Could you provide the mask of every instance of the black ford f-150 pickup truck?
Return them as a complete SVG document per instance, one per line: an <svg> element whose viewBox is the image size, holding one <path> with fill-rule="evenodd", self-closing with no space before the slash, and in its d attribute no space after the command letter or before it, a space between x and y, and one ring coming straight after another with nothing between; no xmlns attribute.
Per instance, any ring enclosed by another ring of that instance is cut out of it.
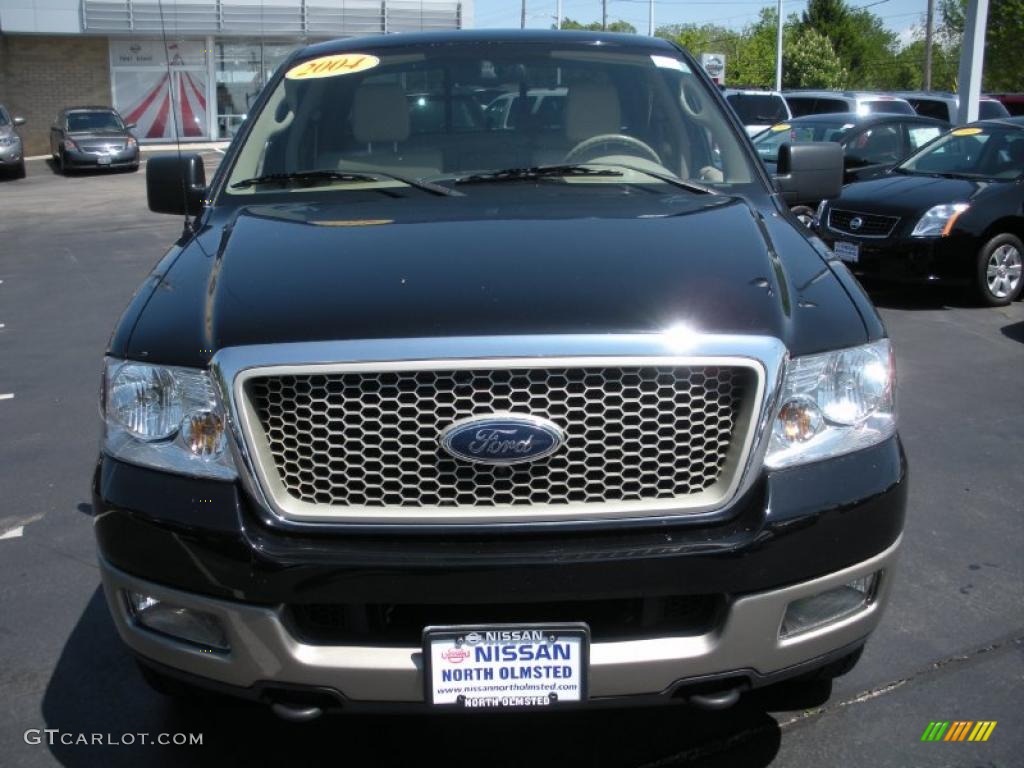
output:
<svg viewBox="0 0 1024 768"><path fill-rule="evenodd" d="M103 442L93 486L104 589L118 630L154 687L174 693L204 687L264 701L285 717L304 720L327 710L573 706L683 700L706 706L727 706L745 689L795 677L831 678L851 668L886 604L905 513L906 467L895 424L893 357L880 317L846 268L787 211L784 190L838 187L841 160L833 144L792 146L770 180L718 91L689 55L664 40L587 32L461 33L366 38L315 45L296 52L268 84L208 186L199 155L153 157L146 170L152 210L189 216L184 233L133 297L108 345L102 396Z"/></svg>

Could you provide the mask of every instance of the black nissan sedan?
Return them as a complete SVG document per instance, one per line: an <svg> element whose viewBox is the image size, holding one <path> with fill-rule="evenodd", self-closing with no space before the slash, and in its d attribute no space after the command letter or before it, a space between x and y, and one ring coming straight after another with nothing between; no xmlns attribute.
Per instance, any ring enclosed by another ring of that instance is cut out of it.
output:
<svg viewBox="0 0 1024 768"><path fill-rule="evenodd" d="M955 129L929 144L881 178L846 186L838 199L821 202L817 214L819 232L856 274L893 280L960 285L971 288L986 305L1006 305L1021 295L1024 251L1024 122L1019 117L978 122Z"/></svg>
<svg viewBox="0 0 1024 768"><path fill-rule="evenodd" d="M131 131L135 124L126 124L115 109L108 107L75 107L62 110L57 116L50 130L50 149L56 166L62 174L76 168L125 168L137 171L139 165L139 144Z"/></svg>

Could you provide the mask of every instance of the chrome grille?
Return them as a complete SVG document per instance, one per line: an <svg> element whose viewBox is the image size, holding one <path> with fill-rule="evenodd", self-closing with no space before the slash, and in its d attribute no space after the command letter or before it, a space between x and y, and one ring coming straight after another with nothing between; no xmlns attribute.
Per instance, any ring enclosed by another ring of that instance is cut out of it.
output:
<svg viewBox="0 0 1024 768"><path fill-rule="evenodd" d="M244 394L261 434L254 436L257 450L267 458L265 470L288 498L308 504L336 507L490 507L506 505L554 505L660 501L690 497L728 483L737 468L729 459L742 451L757 378L753 368L738 366L666 366L418 370L254 375L245 381ZM458 462L440 450L438 439L445 427L462 418L499 412L531 414L551 419L565 430L566 443L555 455L529 464L501 467Z"/></svg>
<svg viewBox="0 0 1024 768"><path fill-rule="evenodd" d="M889 236L897 225L899 218L885 215L860 213L852 211L836 209L830 209L828 217L828 224L831 229L848 234L860 237L884 238ZM855 219L860 219L860 226L856 228L851 227L851 222Z"/></svg>
<svg viewBox="0 0 1024 768"><path fill-rule="evenodd" d="M102 155L107 154L111 154L123 151L126 145L125 140L105 140L101 141L85 142L79 141L78 143L81 150L88 153Z"/></svg>

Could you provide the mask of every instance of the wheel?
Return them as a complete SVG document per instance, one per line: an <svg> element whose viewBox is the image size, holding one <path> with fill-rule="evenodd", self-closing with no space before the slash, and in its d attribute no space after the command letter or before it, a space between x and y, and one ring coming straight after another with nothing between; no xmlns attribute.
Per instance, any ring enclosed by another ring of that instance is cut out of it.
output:
<svg viewBox="0 0 1024 768"><path fill-rule="evenodd" d="M63 150L58 150L57 161L58 172L62 175L68 175L69 169L65 159L65 155Z"/></svg>
<svg viewBox="0 0 1024 768"><path fill-rule="evenodd" d="M805 226L809 228L813 227L815 220L815 211L807 206L795 206L790 209L791 211L798 220Z"/></svg>
<svg viewBox="0 0 1024 768"><path fill-rule="evenodd" d="M26 176L26 166L23 158L16 168L14 172L14 179L24 179Z"/></svg>
<svg viewBox="0 0 1024 768"><path fill-rule="evenodd" d="M977 264L977 290L983 303L989 306L1004 306L1009 304L1022 294L1022 268L1024 268L1024 243L1015 235L1004 233L991 238L979 252Z"/></svg>
<svg viewBox="0 0 1024 768"><path fill-rule="evenodd" d="M588 154L596 148L611 145L618 145L631 150L630 154L636 154L638 150L643 156L660 165L662 164L661 158L655 150L644 142L636 138L622 134L605 134L588 138L580 142L565 155L563 162L567 164L584 163Z"/></svg>

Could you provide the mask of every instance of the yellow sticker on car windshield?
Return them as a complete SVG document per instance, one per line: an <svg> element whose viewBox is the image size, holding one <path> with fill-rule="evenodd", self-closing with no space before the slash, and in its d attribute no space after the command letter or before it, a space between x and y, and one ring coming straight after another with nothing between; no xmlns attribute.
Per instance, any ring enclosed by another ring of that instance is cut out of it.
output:
<svg viewBox="0 0 1024 768"><path fill-rule="evenodd" d="M380 61L377 57L368 54L356 53L347 53L336 55L324 56L303 62L291 68L286 74L286 78L291 80L312 79L337 76L364 71L376 67Z"/></svg>
<svg viewBox="0 0 1024 768"><path fill-rule="evenodd" d="M771 131L776 132L780 132L792 129L790 124L778 124L771 127Z"/></svg>
<svg viewBox="0 0 1024 768"><path fill-rule="evenodd" d="M982 133L984 129L978 128L963 128L957 129L952 131L952 135L957 136L967 136L976 135Z"/></svg>

